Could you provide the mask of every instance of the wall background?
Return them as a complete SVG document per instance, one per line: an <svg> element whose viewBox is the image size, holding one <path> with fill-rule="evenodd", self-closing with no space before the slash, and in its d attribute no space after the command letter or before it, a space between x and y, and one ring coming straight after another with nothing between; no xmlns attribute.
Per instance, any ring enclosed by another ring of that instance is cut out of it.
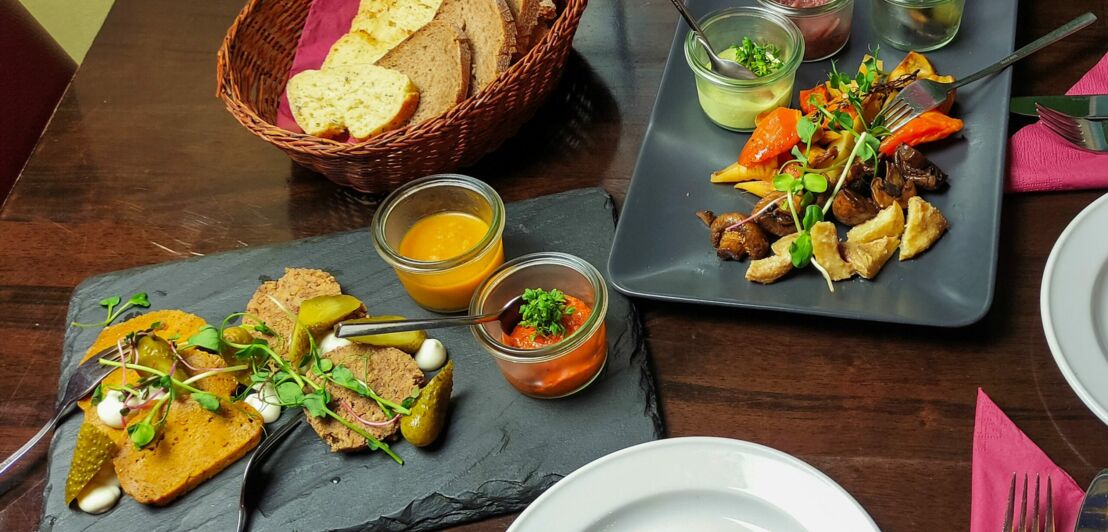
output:
<svg viewBox="0 0 1108 532"><path fill-rule="evenodd" d="M18 0L59 44L78 65L82 62L91 44L115 0Z"/></svg>

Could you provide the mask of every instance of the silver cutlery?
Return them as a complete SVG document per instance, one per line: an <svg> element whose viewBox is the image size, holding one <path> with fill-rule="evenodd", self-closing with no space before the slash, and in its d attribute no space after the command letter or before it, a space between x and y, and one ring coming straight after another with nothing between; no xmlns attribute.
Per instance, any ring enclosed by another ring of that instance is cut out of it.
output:
<svg viewBox="0 0 1108 532"><path fill-rule="evenodd" d="M120 354L117 346L113 346L101 351L80 365L67 382L63 396L52 418L27 442L13 453L0 464L0 477L6 472L21 458L28 452L47 434L56 427L57 423L69 413L80 399L91 393L102 380L116 368L100 364L99 360L103 358L118 360Z"/></svg>
<svg viewBox="0 0 1108 532"><path fill-rule="evenodd" d="M339 338L349 338L361 336L392 333L427 329L431 329L480 324L499 320L503 331L510 332L521 319L522 296L517 296L505 304L499 311L475 316L468 316L372 322L341 322L335 325L334 330L335 336Z"/></svg>
<svg viewBox="0 0 1108 532"><path fill-rule="evenodd" d="M706 52L713 71L727 77L735 79L755 79L758 77L752 71L737 62L721 58L712 47L702 29L686 8L681 0L670 0L674 5L694 33L697 39L704 48Z"/></svg>
<svg viewBox="0 0 1108 532"><path fill-rule="evenodd" d="M1054 133L1074 146L1087 151L1101 153L1108 152L1108 120L1094 120L1083 118L1076 118L1037 104L1036 108L1043 124Z"/></svg>
<svg viewBox="0 0 1108 532"><path fill-rule="evenodd" d="M301 413L296 413L294 417L264 439L254 451L246 464L240 489L239 505L237 527L237 532L243 532L247 526L249 511L247 503L247 490L252 474L263 459L286 437L302 424L305 416Z"/></svg>
<svg viewBox="0 0 1108 532"><path fill-rule="evenodd" d="M1009 107L1011 112L1026 116L1039 117L1036 108L1037 104L1074 117L1090 119L1108 119L1108 94L1103 95L1051 96L1028 96L1011 98Z"/></svg>
<svg viewBox="0 0 1108 532"><path fill-rule="evenodd" d="M923 79L917 80L906 86L881 113L885 118L884 125L891 131L896 131L923 113L936 108L945 101L949 93L963 86L994 74L1037 51L1070 35L1096 21L1097 17L1091 13L1085 13L1046 35L1019 49L997 62L960 80L950 83L946 83Z"/></svg>
<svg viewBox="0 0 1108 532"><path fill-rule="evenodd" d="M1091 483L1083 499L1074 530L1076 532L1102 532L1108 529L1108 468L1100 472Z"/></svg>
<svg viewBox="0 0 1108 532"><path fill-rule="evenodd" d="M1025 472L1023 479L1023 486L1021 490L1018 527L1014 516L1017 474L1013 472L1010 484L1007 505L1003 524L1002 532L1055 532L1052 486L1052 478L1047 475L1045 501L1040 499L1040 478L1037 473L1035 477L1034 493L1030 509L1028 502L1028 476Z"/></svg>

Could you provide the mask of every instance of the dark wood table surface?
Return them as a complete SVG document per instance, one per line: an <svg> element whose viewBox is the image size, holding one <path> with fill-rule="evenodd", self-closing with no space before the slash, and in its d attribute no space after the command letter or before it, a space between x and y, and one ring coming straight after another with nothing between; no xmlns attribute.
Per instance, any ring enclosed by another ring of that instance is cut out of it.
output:
<svg viewBox="0 0 1108 532"><path fill-rule="evenodd" d="M670 436L711 435L755 441L795 455L827 473L857 498L882 528L890 530L959 530L969 527L970 461L976 391L981 386L1036 443L1083 486L1108 462L1108 428L1094 417L1064 381L1045 343L1039 312L1040 280L1048 253L1064 226L1101 192L1008 195L1005 199L997 295L991 312L975 326L945 330L639 301ZM241 127L214 97L215 52L240 3L166 0L118 0L0 215L0 457L14 451L48 419L55 399L68 298L74 286L88 276L113 270L368 226L378 198L350 193L303 169ZM513 141L466 172L487 180L509 201L588 186L602 186L622 201L650 112L677 19L668 1L593 0L585 14L562 88ZM1105 53L1108 11L1103 0L1022 1L1017 44L1023 44L1089 9L1102 18L1095 26L1018 64L1013 95L1062 93ZM41 459L0 483L0 530L26 530L38 526L45 472L43 444L31 457ZM471 530L504 529L512 520L509 516L463 527Z"/></svg>

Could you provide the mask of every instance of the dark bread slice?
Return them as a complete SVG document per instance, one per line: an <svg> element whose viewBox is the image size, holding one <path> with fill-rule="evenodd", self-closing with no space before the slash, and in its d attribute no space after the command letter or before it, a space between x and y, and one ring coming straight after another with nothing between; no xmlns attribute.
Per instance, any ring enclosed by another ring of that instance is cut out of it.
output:
<svg viewBox="0 0 1108 532"><path fill-rule="evenodd" d="M509 69L517 48L517 30L510 10L504 0L444 0L437 15L436 19L454 24L466 34L472 50L472 80L470 86L470 95L478 93Z"/></svg>
<svg viewBox="0 0 1108 532"><path fill-rule="evenodd" d="M383 348L360 344L354 344L331 351L327 356L336 366L342 365L350 369L354 376L383 398L399 403L410 395L414 387L423 385L424 375L410 355L394 348ZM360 426L377 439L384 440L391 438L398 432L399 423L392 423L383 427L375 427L362 424L354 418L354 414L363 419L374 422L387 421L386 415L373 400L359 395L352 391L329 382L325 386L332 398L331 409L353 423ZM330 417L314 417L306 413L307 421L334 452L351 452L367 448L366 439Z"/></svg>
<svg viewBox="0 0 1108 532"><path fill-rule="evenodd" d="M539 18L540 4L539 0L507 0L506 2L512 13L516 28L517 40L517 45L515 55L515 60L521 56L529 49L531 45L530 41Z"/></svg>
<svg viewBox="0 0 1108 532"><path fill-rule="evenodd" d="M408 124L415 125L441 115L468 97L472 71L470 46L465 34L454 24L440 20L433 20L390 51L375 64L379 66L396 70L408 76L421 92L419 104Z"/></svg>

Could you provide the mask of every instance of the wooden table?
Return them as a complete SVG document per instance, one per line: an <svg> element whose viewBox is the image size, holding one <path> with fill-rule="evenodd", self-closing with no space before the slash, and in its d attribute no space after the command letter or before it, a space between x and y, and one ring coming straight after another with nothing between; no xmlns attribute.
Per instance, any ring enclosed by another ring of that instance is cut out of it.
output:
<svg viewBox="0 0 1108 532"><path fill-rule="evenodd" d="M640 301L668 428L671 436L714 435L755 441L798 456L830 475L857 498L882 528L890 530L955 530L967 528L970 508L970 460L976 390L983 387L1033 440L1083 486L1108 462L1108 431L1067 387L1047 348L1039 315L1039 287L1046 256L1065 225L1100 193L1017 194L1006 197L996 301L987 317L978 324L954 331ZM281 153L242 129L214 97L215 52L240 3L163 0L118 0L0 215L0 398L0 456L12 452L48 418L55 398L67 302L73 287L87 276L107 271L368 226L377 199L347 192L296 166ZM561 91L515 139L467 173L486 179L509 201L587 186L602 186L622 201L651 109L677 17L667 1L595 0L585 14ZM1061 93L1103 55L1108 13L1102 0L1022 2L1018 43L1025 43L1088 9L1103 19L1094 26L1016 66L1013 95ZM46 464L41 460L2 483L0 530L27 530L37 526ZM511 516L466 526L472 530L503 529ZM568 115L583 105L592 112Z"/></svg>

